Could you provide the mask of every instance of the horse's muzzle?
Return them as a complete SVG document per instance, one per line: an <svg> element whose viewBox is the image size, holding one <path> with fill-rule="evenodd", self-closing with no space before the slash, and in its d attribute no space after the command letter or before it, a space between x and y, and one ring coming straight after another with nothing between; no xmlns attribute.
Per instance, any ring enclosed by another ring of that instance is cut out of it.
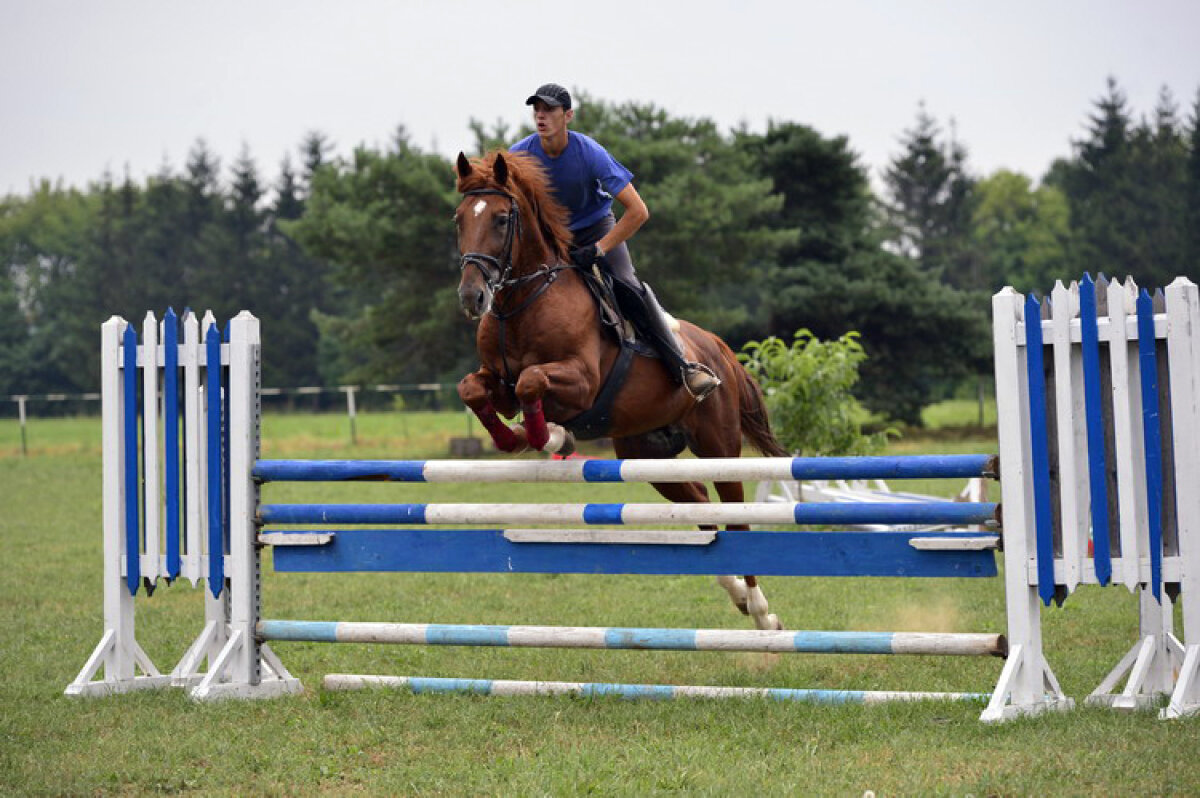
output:
<svg viewBox="0 0 1200 798"><path fill-rule="evenodd" d="M466 315L473 320L481 318L490 308L492 300L492 291L485 285L473 285L460 288L459 293L460 304Z"/></svg>

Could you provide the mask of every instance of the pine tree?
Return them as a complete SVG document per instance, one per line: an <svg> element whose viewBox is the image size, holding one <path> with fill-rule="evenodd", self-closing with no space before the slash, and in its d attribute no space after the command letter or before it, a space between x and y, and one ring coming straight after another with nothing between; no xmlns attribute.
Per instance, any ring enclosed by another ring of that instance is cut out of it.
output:
<svg viewBox="0 0 1200 798"><path fill-rule="evenodd" d="M300 147L302 162L302 171L301 175L306 195L311 192L313 180L315 175L321 167L329 163L329 155L334 150L334 145L325 133L315 130L311 130L303 137Z"/></svg>
<svg viewBox="0 0 1200 798"><path fill-rule="evenodd" d="M292 166L290 156L285 154L281 162L279 175L274 185L275 198L271 208L271 216L273 220L292 220L300 218L304 211L304 201L302 197L302 189L299 179Z"/></svg>
<svg viewBox="0 0 1200 798"><path fill-rule="evenodd" d="M1195 281L1200 273L1200 89L1198 87L1191 111L1188 129L1188 151L1186 169L1184 211L1184 223L1186 244L1184 269L1181 273L1191 275Z"/></svg>
<svg viewBox="0 0 1200 798"><path fill-rule="evenodd" d="M972 257L970 242L970 223L973 181L967 173L967 149L953 137L947 142L943 141L940 126L921 104L915 126L905 132L901 141L904 150L890 162L884 174L887 195L885 210L890 229L889 242L899 252L915 260L923 270L952 286L978 289L982 282L978 264Z"/></svg>
<svg viewBox="0 0 1200 798"><path fill-rule="evenodd" d="M247 148L244 144L242 150L232 167L232 178L227 209L230 224L238 243L239 250L246 252L254 233L259 231L263 222L263 215L259 207L264 192L260 184L257 167Z"/></svg>
<svg viewBox="0 0 1200 798"><path fill-rule="evenodd" d="M1056 169L1052 179L1064 190L1070 204L1075 272L1102 272L1112 275L1129 275L1145 286L1163 286L1179 273L1196 273L1187 256L1187 145L1174 100L1164 88L1151 119L1134 125L1125 98L1114 79L1109 78L1106 94L1097 101L1095 111L1090 115L1087 137L1074 143L1075 157Z"/></svg>
<svg viewBox="0 0 1200 798"><path fill-rule="evenodd" d="M1073 143L1076 155L1061 175L1062 186L1070 202L1076 271L1116 275L1129 274L1136 259L1128 238L1135 217L1132 193L1129 142L1132 123L1125 96L1111 76L1107 84L1107 93L1095 102L1095 111L1090 114L1087 137Z"/></svg>
<svg viewBox="0 0 1200 798"><path fill-rule="evenodd" d="M1129 235L1134 239L1137 252L1136 269L1151 286L1164 286L1186 270L1186 221L1187 144L1178 114L1178 107L1168 88L1162 87L1152 120L1138 126L1133 135L1131 150L1132 169L1138 192L1137 217Z"/></svg>

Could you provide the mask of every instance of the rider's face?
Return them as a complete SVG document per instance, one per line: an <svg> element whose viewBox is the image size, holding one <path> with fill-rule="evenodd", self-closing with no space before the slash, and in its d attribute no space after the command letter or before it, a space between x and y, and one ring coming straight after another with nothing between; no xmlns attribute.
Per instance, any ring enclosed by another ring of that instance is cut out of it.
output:
<svg viewBox="0 0 1200 798"><path fill-rule="evenodd" d="M534 121L538 135L545 138L552 138L561 134L573 117L573 110L565 110L560 106L550 106L541 101L536 101L533 107Z"/></svg>

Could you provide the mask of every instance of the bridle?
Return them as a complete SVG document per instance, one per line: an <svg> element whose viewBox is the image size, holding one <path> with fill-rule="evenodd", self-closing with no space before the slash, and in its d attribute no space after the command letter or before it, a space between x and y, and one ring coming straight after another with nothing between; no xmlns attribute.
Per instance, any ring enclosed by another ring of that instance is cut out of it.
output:
<svg viewBox="0 0 1200 798"><path fill-rule="evenodd" d="M556 280L559 272L573 267L569 265L543 265L532 273L519 277L512 277L513 264L512 255L514 241L521 235L521 220L518 203L513 195L500 189L484 188L463 192L463 196L499 196L507 198L510 204L510 213L504 242L498 257L473 251L460 255L460 272L470 264L479 271L489 291L496 297L506 289L516 287L542 278L542 284L516 308L501 311L494 302L490 312L502 322L526 309Z"/></svg>
<svg viewBox="0 0 1200 798"><path fill-rule="evenodd" d="M510 204L510 214L504 242L499 257L477 252L468 252L461 255L460 262L460 271L465 270L468 265L473 265L478 269L488 288L494 294L511 283L512 261L512 251L515 238L519 235L520 215L516 199L510 193L497 189L484 188L463 192L464 196L501 196L507 198Z"/></svg>
<svg viewBox="0 0 1200 798"><path fill-rule="evenodd" d="M498 321L498 344L504 376L500 379L511 390L515 388L515 377L509 368L505 352L505 322L527 309L555 282L560 272L575 267L571 265L544 265L529 274L512 278L514 241L522 234L519 208L515 197L506 191L492 188L482 188L463 192L463 196L499 196L507 198L510 204L510 214L504 243L498 256L475 252L463 253L460 258L460 271L465 271L468 265L474 266L479 272L492 295L498 299L501 292L540 279L542 283L514 308L500 308L497 301L493 301L489 311Z"/></svg>

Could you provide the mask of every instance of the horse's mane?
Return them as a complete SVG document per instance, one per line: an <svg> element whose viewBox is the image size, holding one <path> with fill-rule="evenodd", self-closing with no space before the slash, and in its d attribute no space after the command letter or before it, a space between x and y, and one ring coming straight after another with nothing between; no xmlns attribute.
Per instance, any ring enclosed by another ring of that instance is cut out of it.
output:
<svg viewBox="0 0 1200 798"><path fill-rule="evenodd" d="M568 227L569 213L554 197L548 176L535 157L523 152L495 150L479 158L469 159L473 170L465 177L459 176L457 186L459 193L486 188L498 188L510 192L516 198L521 215L526 220L534 219L550 251L560 262L566 262L572 236ZM494 176L494 164L501 154L508 168L508 182L502 186L496 183Z"/></svg>

